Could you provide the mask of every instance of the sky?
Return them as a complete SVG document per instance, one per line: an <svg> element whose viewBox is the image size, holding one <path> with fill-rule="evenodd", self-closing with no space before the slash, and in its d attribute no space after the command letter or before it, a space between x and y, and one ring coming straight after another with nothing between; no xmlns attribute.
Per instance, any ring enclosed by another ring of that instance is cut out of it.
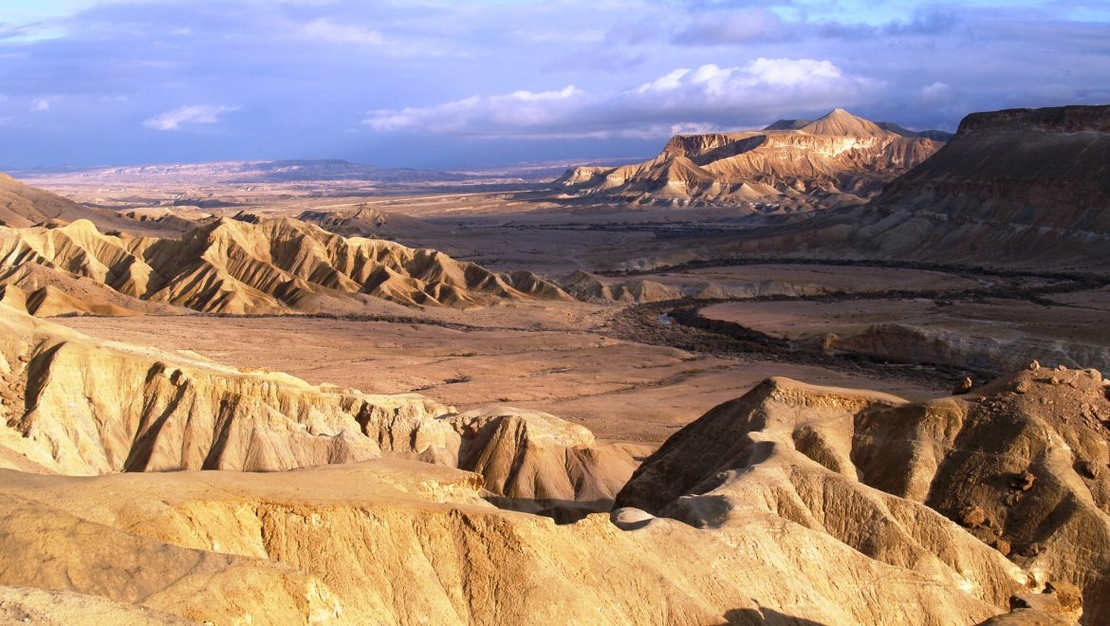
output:
<svg viewBox="0 0 1110 626"><path fill-rule="evenodd" d="M876 121L892 121L913 129L954 130L969 112L1008 108L1110 103L1110 0L966 0L956 3L903 0L699 0L499 0L394 2L359 0L4 0L0 9L0 169L265 159L338 158L381 166L452 169L534 162L652 156L672 134L757 128L783 118L815 119L837 106Z"/></svg>

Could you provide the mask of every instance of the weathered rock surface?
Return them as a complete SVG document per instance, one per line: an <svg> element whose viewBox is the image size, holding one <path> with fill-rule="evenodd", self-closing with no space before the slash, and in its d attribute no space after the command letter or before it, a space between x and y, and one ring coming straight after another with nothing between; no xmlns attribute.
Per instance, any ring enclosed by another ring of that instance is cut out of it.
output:
<svg viewBox="0 0 1110 626"><path fill-rule="evenodd" d="M336 387L316 387L287 375L225 367L192 355L166 353L120 344L101 345L72 331L0 306L0 458L0 467L83 475L129 471L159 471L189 469L223 469L269 471L374 458L385 452L454 456L461 441L450 424L433 418L452 413L452 409L420 396L376 396Z"/></svg>
<svg viewBox="0 0 1110 626"><path fill-rule="evenodd" d="M113 291L120 295L86 305L71 304L76 312L107 302L128 311L147 312L154 306L135 304L135 300L218 313L331 312L358 312L367 298L379 298L403 304L462 308L481 307L508 300L533 299L570 299L558 287L524 271L502 276L472 263L460 262L432 249L415 250L391 242L336 235L293 219L268 219L253 223L224 218L175 240L105 235L84 219L58 228L0 229L0 284L21 290L29 311L56 312L65 308L60 297L49 297L48 287L67 289L77 280L85 279L84 291ZM27 269L37 265L52 272ZM20 301L18 295L8 298L13 303ZM52 304L44 309L40 300Z"/></svg>
<svg viewBox="0 0 1110 626"><path fill-rule="evenodd" d="M493 500L501 507L550 515L560 520L576 519L590 512L610 511L616 494L627 481L638 464L637 457L647 456L651 448L629 444L599 444L589 430L545 413L505 407L492 407L472 410L450 418L462 438L458 468L482 474L484 488L494 496Z"/></svg>
<svg viewBox="0 0 1110 626"><path fill-rule="evenodd" d="M7 557L0 564L0 584L78 592L216 623L438 623L442 624L567 623L802 623L868 624L906 622L927 624L976 623L1002 611L952 586L939 584L917 572L875 561L820 532L770 516L755 516L733 528L704 531L667 519L650 520L636 531L621 531L603 513L560 527L547 518L498 510L480 499L475 475L429 465L380 460L273 474L197 472L131 474L90 478L50 477L0 470L0 548Z"/></svg>
<svg viewBox="0 0 1110 626"><path fill-rule="evenodd" d="M60 326L0 307L0 467L75 475L194 469L277 471L301 467L355 462L383 456L402 456L479 472L488 496L502 506L571 519L610 508L615 495L648 449L628 444L597 443L589 430L544 413L497 406L462 413L419 395L372 395L333 386L313 386L285 374L225 367L191 354L173 354L121 344L101 344Z"/></svg>
<svg viewBox="0 0 1110 626"><path fill-rule="evenodd" d="M821 208L838 205L862 203L877 193L885 183L931 156L943 143L926 137L900 135L838 108L819 120L798 127L771 128L760 131L674 136L657 158L642 163L614 168L576 168L557 181L571 197L601 197L639 203L746 205L764 211L780 208Z"/></svg>
<svg viewBox="0 0 1110 626"><path fill-rule="evenodd" d="M1101 624L1110 616L1110 473L1107 469L1110 406L1104 381L1096 371L1033 368L957 397L913 404L894 397L810 386L783 379L770 379L742 398L720 405L675 435L643 464L617 498L616 506L631 507L705 527L726 527L755 514L773 513L811 528L821 529L867 555L946 580L965 580L967 587L997 605L1027 582L1035 588L1053 580L1082 588L1084 623Z"/></svg>

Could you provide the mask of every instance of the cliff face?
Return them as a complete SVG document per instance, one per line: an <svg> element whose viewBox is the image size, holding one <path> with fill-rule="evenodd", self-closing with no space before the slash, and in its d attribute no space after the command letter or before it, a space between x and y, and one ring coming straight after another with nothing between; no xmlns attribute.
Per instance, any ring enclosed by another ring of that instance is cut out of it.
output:
<svg viewBox="0 0 1110 626"><path fill-rule="evenodd" d="M908 137L882 128L873 123L838 109L819 120L801 126L774 130L677 136L671 139L657 158L643 163L615 168L582 168L568 172L559 182L570 197L601 197L636 203L698 204L703 203L745 205L771 211L781 206L813 208L860 203L876 194L885 182L930 157L942 143L921 136Z"/></svg>
<svg viewBox="0 0 1110 626"><path fill-rule="evenodd" d="M1006 228L1021 226L1068 231L1081 231L1103 235L1110 234L1110 106L1072 106L1033 110L1021 109L972 114L963 119L957 136L936 155L892 184L877 206L903 212L917 210L940 213L956 218L993 223Z"/></svg>

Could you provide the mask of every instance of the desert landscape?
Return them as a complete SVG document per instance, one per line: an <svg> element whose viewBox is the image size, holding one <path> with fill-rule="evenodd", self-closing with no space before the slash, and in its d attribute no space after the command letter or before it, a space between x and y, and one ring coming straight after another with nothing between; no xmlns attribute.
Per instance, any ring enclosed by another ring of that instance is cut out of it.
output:
<svg viewBox="0 0 1110 626"><path fill-rule="evenodd" d="M295 623L980 624L1100 624L1110 617L1110 337L1110 275L1103 270L1110 233L1104 152L1110 144L1110 106L971 114L954 136L903 136L839 109L814 123L777 123L765 133L786 148L768 156L760 132L673 139L655 161L606 168L451 174L361 168L346 162L247 163L84 170L3 179L0 237L1 524L0 609L7 620L40 623ZM714 157L683 156L694 145Z"/></svg>

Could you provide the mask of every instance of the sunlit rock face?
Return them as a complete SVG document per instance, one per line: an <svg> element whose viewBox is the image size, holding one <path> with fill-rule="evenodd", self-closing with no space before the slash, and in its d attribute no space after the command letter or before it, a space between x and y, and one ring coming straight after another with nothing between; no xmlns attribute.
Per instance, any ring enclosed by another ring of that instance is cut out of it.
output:
<svg viewBox="0 0 1110 626"><path fill-rule="evenodd" d="M647 162L614 168L576 168L558 181L570 197L602 197L636 203L684 205L713 204L737 205L768 213L783 209L816 208L847 204L858 204L876 195L885 183L928 158L943 145L943 141L906 132L896 133L838 108L817 121L801 124L776 124L761 131L673 136L659 156Z"/></svg>

